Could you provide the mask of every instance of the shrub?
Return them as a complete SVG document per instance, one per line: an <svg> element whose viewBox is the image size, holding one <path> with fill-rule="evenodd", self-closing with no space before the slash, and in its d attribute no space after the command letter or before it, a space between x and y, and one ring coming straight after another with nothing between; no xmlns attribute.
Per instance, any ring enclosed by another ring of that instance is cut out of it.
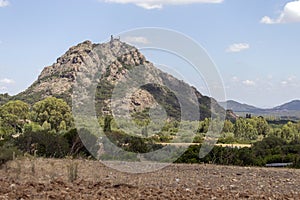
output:
<svg viewBox="0 0 300 200"><path fill-rule="evenodd" d="M41 131L24 133L20 137L16 139L15 143L17 147L21 150L30 154L34 154L36 151L36 155L41 156L58 158L62 158L66 156L68 154L69 150L69 146L67 140L61 136L57 134L51 134L45 130Z"/></svg>
<svg viewBox="0 0 300 200"><path fill-rule="evenodd" d="M79 132L75 129L72 129L64 134L63 136L67 141L69 146L70 152L69 150L69 155L76 156L84 156L88 157L92 155L95 156L97 153L99 149L99 145L97 143L97 137L89 132L87 129L80 129Z"/></svg>
<svg viewBox="0 0 300 200"><path fill-rule="evenodd" d="M0 166L4 164L8 161L13 160L15 156L20 155L21 155L21 153L16 147L12 146L9 146L5 145L0 147Z"/></svg>

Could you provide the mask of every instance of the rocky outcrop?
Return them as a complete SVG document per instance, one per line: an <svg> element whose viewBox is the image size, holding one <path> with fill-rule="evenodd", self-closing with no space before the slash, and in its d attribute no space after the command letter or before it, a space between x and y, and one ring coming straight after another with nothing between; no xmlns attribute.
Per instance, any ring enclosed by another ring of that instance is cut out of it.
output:
<svg viewBox="0 0 300 200"><path fill-rule="evenodd" d="M97 89L95 98L98 115L107 114L111 112L111 98L115 87L126 85L126 81L130 81L136 78L138 80L130 84L149 83L140 85L141 87L128 97L129 101L128 105L125 105L126 99L121 97L116 103L122 108L140 112L154 105L160 104L166 109L169 116L176 118L183 116L184 119L191 120L196 120L195 116L199 115L194 108L199 106L200 112L200 118L210 117L211 113L222 112L226 112L217 104L215 100L204 96L193 87L158 69L150 62L134 47L122 42L118 39L114 39L109 42L101 44L94 44L90 41L86 41L70 48L65 54L58 58L56 62L52 65L44 68L37 80L25 91L17 95L14 99L20 99L32 104L49 96L53 96L65 99L72 106L72 98L83 99L88 98L92 93L85 88L91 86L97 82ZM79 88L79 93L73 93L75 82L78 86L78 80L80 81ZM182 110L182 105L185 105Z"/></svg>
<svg viewBox="0 0 300 200"><path fill-rule="evenodd" d="M17 97L28 102L29 103L33 103L37 101L41 100L49 96L54 96L61 97L65 99L70 103L71 93L72 87L76 77L76 73L81 70L81 68L89 64L85 62L89 56L93 48L93 44L89 41L86 41L82 43L70 48L65 54L57 59L56 63L50 66L44 68L36 81L25 91L17 95Z"/></svg>

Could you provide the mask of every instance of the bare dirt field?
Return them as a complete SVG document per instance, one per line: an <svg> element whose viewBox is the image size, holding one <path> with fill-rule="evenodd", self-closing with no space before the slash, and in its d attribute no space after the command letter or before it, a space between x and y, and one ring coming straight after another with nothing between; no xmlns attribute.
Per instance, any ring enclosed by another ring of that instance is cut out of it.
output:
<svg viewBox="0 0 300 200"><path fill-rule="evenodd" d="M300 199L300 170L290 169L273 169L240 167L207 165L189 165L185 164L181 165L173 164L159 171L143 174L130 174L116 171L105 166L97 161L76 160L34 159L23 159L10 162L0 170L0 200L5 199L22 199L26 200L39 199L86 199L90 200L95 199L133 199L137 200L144 199L231 199Z"/></svg>

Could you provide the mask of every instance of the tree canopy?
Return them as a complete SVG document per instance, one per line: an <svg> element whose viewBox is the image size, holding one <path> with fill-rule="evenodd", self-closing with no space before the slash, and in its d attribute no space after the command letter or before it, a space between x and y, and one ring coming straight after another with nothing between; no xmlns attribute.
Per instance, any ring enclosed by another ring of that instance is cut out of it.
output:
<svg viewBox="0 0 300 200"><path fill-rule="evenodd" d="M51 129L58 131L63 131L64 129L73 127L73 119L71 111L71 109L67 103L61 99L58 99L54 97L49 97L33 105L31 117L32 121L36 122L41 126L46 126L50 128Z"/></svg>
<svg viewBox="0 0 300 200"><path fill-rule="evenodd" d="M14 133L21 132L22 127L25 123L28 118L29 114L29 106L27 103L17 100L15 101L10 101L0 107L0 119L1 131L2 135L5 134L5 135Z"/></svg>

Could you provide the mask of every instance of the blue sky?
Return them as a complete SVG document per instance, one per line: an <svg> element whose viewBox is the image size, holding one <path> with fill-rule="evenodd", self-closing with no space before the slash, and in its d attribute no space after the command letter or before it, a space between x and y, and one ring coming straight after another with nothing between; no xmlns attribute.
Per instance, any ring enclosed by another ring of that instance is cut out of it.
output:
<svg viewBox="0 0 300 200"><path fill-rule="evenodd" d="M192 38L204 47L217 66L223 79L226 91L227 99L232 99L262 107L271 107L295 99L300 99L300 66L299 57L300 47L299 43L300 27L300 1L280 0L223 0L121 0L75 0L71 1L63 0L42 1L34 0L0 0L0 93L7 92L11 94L15 94L26 89L37 77L43 67L50 65L70 47L87 39L97 43L107 40L111 34L116 34L128 30L141 27L158 27L172 29L183 33Z"/></svg>

